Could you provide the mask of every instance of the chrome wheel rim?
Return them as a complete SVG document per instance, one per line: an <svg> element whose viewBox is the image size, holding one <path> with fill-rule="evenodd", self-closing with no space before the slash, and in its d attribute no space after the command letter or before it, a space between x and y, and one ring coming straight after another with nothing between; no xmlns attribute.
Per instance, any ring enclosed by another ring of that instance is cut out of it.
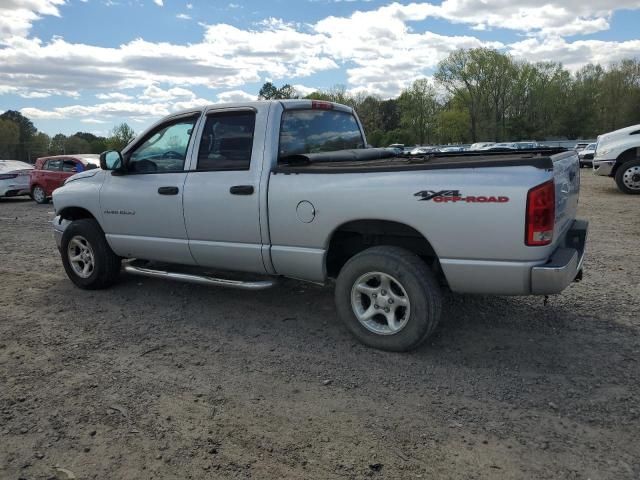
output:
<svg viewBox="0 0 640 480"><path fill-rule="evenodd" d="M640 190L640 166L632 166L626 170L623 174L623 182L626 187L633 190Z"/></svg>
<svg viewBox="0 0 640 480"><path fill-rule="evenodd" d="M39 187L35 187L33 192L34 198L37 202L41 202L44 200L45 196L43 189Z"/></svg>
<svg viewBox="0 0 640 480"><path fill-rule="evenodd" d="M390 275L382 272L370 272L360 276L354 283L351 292L351 303L354 314L360 323L371 332L381 335L392 335L401 331L407 324L410 317L410 301L406 289L397 279Z"/></svg>
<svg viewBox="0 0 640 480"><path fill-rule="evenodd" d="M75 235L70 241L67 248L68 260L75 274L82 278L86 278L90 277L94 270L95 266L95 258L93 250L88 241L83 237L79 235Z"/></svg>

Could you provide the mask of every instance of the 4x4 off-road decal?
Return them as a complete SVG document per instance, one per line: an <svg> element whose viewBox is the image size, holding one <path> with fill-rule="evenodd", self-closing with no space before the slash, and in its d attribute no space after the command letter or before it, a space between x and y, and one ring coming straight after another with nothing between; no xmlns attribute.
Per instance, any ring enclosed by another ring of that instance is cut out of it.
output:
<svg viewBox="0 0 640 480"><path fill-rule="evenodd" d="M469 195L465 196L458 190L442 190L438 191L430 190L423 190L414 194L414 196L419 197L419 201L431 201L439 203L454 203L458 202L475 203L502 203L509 202L509 197L503 196L488 196L484 195L480 196L475 196Z"/></svg>

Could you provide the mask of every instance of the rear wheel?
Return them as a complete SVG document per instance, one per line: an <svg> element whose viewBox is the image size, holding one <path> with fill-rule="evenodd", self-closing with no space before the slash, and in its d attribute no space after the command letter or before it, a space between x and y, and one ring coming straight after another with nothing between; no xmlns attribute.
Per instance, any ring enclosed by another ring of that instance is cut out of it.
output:
<svg viewBox="0 0 640 480"><path fill-rule="evenodd" d="M439 287L431 271L421 258L409 251L398 247L384 246L376 246L368 249L351 258L341 270L336 283L335 299L339 316L352 333L364 344L379 349L393 351L406 351L416 348L434 331L439 321L441 310L441 295Z"/></svg>
<svg viewBox="0 0 640 480"><path fill-rule="evenodd" d="M32 188L31 195L34 201L39 204L45 204L49 201L43 188L37 185Z"/></svg>
<svg viewBox="0 0 640 480"><path fill-rule="evenodd" d="M629 194L640 194L640 158L623 163L616 171L615 180L619 189L623 192Z"/></svg>
<svg viewBox="0 0 640 480"><path fill-rule="evenodd" d="M110 248L102 230L94 219L80 219L72 222L63 233L60 251L64 268L70 280L79 287L85 289L101 289L112 285L118 277L121 267L121 260Z"/></svg>

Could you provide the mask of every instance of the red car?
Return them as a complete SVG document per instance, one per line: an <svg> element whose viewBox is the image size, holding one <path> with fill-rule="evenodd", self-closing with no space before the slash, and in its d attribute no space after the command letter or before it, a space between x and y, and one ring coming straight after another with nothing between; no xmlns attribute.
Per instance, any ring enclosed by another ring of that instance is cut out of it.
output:
<svg viewBox="0 0 640 480"><path fill-rule="evenodd" d="M95 154L78 154L74 155L63 155L37 158L34 169L30 171L30 190L32 198L39 204L43 204L48 202L54 190L62 185L67 178L79 172L99 167L99 155Z"/></svg>

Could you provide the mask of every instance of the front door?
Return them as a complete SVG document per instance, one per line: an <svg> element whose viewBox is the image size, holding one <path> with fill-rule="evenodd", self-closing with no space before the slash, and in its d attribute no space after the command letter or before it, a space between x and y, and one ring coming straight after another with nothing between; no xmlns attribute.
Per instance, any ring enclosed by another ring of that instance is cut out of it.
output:
<svg viewBox="0 0 640 480"><path fill-rule="evenodd" d="M256 112L250 108L208 112L201 134L197 156L187 177L184 190L184 212L191 253L199 265L213 268L263 273L265 269L262 259L261 227L259 217L259 192L264 140L264 132L255 131ZM265 124L267 118L261 118L258 124Z"/></svg>
<svg viewBox="0 0 640 480"><path fill-rule="evenodd" d="M186 177L185 161L191 151L191 138L198 116L190 116L175 118L160 125L140 140L125 156L126 171L122 174L113 172L107 176L100 193L100 203L105 233L114 251L121 256L183 264L194 264L189 249L182 208L183 189Z"/></svg>

